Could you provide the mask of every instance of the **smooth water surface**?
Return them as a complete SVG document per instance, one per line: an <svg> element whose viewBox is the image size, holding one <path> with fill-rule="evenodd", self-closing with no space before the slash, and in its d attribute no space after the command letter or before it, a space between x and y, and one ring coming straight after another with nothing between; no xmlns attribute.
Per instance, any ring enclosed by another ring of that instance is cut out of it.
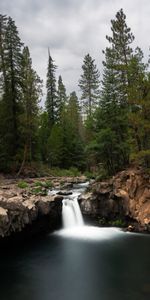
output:
<svg viewBox="0 0 150 300"><path fill-rule="evenodd" d="M0 300L150 300L150 236L137 234L123 233L114 229L96 229L95 234L93 227L86 228L80 236L62 231L58 233L49 236L24 247L11 249L0 255Z"/></svg>

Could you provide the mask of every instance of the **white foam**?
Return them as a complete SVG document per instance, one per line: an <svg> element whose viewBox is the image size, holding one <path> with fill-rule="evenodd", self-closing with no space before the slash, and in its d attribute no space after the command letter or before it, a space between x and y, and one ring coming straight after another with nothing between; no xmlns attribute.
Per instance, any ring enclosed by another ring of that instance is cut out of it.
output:
<svg viewBox="0 0 150 300"><path fill-rule="evenodd" d="M105 240L112 239L117 237L121 237L119 236L125 233L120 229L111 227L112 228L106 228L102 227L102 228L91 226L75 226L77 227L68 228L60 230L54 234L62 237L75 239L88 240Z"/></svg>

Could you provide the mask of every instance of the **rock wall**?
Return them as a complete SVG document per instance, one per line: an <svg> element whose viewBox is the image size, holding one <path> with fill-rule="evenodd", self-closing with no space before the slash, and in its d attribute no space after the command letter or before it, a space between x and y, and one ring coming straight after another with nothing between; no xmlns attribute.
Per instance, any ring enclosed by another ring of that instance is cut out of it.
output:
<svg viewBox="0 0 150 300"><path fill-rule="evenodd" d="M34 235L38 235L41 233L49 232L55 230L61 226L62 212L62 203L63 195L66 195L65 189L68 189L72 187L74 183L80 183L85 182L86 178L84 176L76 177L56 177L32 178L26 178L27 188L19 188L19 180L13 179L7 179L0 176L0 241L13 238L18 237L22 239L25 237L29 238ZM50 188L46 183L51 183L51 188L63 191L58 195L53 196L51 195L47 195ZM39 190L38 194L34 195L32 190ZM37 183L41 185L37 187Z"/></svg>
<svg viewBox="0 0 150 300"><path fill-rule="evenodd" d="M46 231L50 231L56 229L60 225L61 221L62 201L63 197L59 196L44 196L46 197L38 196L33 196L33 195L28 198L24 199L20 196L12 197L8 198L0 197L0 238L7 237L15 234L19 232L29 236L38 233Z"/></svg>
<svg viewBox="0 0 150 300"><path fill-rule="evenodd" d="M137 231L150 231L150 179L148 175L143 172L145 171L138 169L129 169L121 172L111 179L104 182L96 182L90 187L90 191L83 195L80 200L81 209L84 215L93 217L104 218L108 220L115 220L119 219L126 221L126 224L130 226L131 229L135 229Z"/></svg>

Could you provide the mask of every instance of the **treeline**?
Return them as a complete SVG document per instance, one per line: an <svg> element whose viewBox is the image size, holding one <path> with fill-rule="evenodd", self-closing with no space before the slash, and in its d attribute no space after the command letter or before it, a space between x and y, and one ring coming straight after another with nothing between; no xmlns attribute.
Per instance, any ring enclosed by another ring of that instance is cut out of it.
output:
<svg viewBox="0 0 150 300"><path fill-rule="evenodd" d="M27 165L38 162L51 167L68 168L75 167L82 171L87 170L96 170L104 176L111 175L124 168L131 163L141 164L145 167L150 167L150 81L149 62L144 63L142 50L138 47L133 50L132 45L134 38L130 28L126 25L126 17L122 8L111 22L112 35L106 37L109 45L104 52L103 73L101 78L94 59L88 54L84 57L81 76L78 83L81 91L81 99L78 99L75 90L68 96L61 76L56 80L56 66L49 51L48 56L47 79L46 85L47 91L45 106L42 110L39 105L42 97L42 82L33 69L29 49L21 42L15 22L9 17L0 15L0 171L14 171L20 174Z"/></svg>

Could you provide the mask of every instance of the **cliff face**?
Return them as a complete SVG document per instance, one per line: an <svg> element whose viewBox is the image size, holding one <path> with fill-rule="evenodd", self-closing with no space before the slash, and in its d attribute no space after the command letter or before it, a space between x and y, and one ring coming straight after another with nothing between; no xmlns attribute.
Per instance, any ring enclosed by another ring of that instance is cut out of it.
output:
<svg viewBox="0 0 150 300"><path fill-rule="evenodd" d="M5 238L3 237L13 236L17 233L22 232L22 238L24 234L29 237L34 234L46 231L50 231L55 229L60 226L61 220L62 202L63 196L50 196L32 195L26 191L21 191L15 186L7 185L0 188L0 239Z"/></svg>
<svg viewBox="0 0 150 300"><path fill-rule="evenodd" d="M67 189L73 186L74 183L80 183L85 182L86 178L83 176L80 177L61 177L39 178L38 179L34 178L30 179L31 178L26 179L27 187L25 188L20 188L17 180L13 179L0 178L0 240L6 240L5 238L9 237L9 239L14 237L15 238L24 239L24 237L30 238L34 235L36 235L47 232L50 232L57 229L61 226L62 212L62 205L63 193L65 196L65 191L62 192L61 195L47 195L50 188L46 185L50 182L52 187L58 190ZM36 191L38 190L38 194L32 194Z"/></svg>
<svg viewBox="0 0 150 300"><path fill-rule="evenodd" d="M144 173L144 171L135 169L128 169L130 170L123 171L119 173L114 177L110 180L103 182L98 182L94 183L91 187L90 192L86 193L80 200L80 203L83 214L92 216L93 217L105 218L110 220L114 220L120 218L125 221L129 224L133 225L132 228L139 231L150 231L150 180L149 176Z"/></svg>

